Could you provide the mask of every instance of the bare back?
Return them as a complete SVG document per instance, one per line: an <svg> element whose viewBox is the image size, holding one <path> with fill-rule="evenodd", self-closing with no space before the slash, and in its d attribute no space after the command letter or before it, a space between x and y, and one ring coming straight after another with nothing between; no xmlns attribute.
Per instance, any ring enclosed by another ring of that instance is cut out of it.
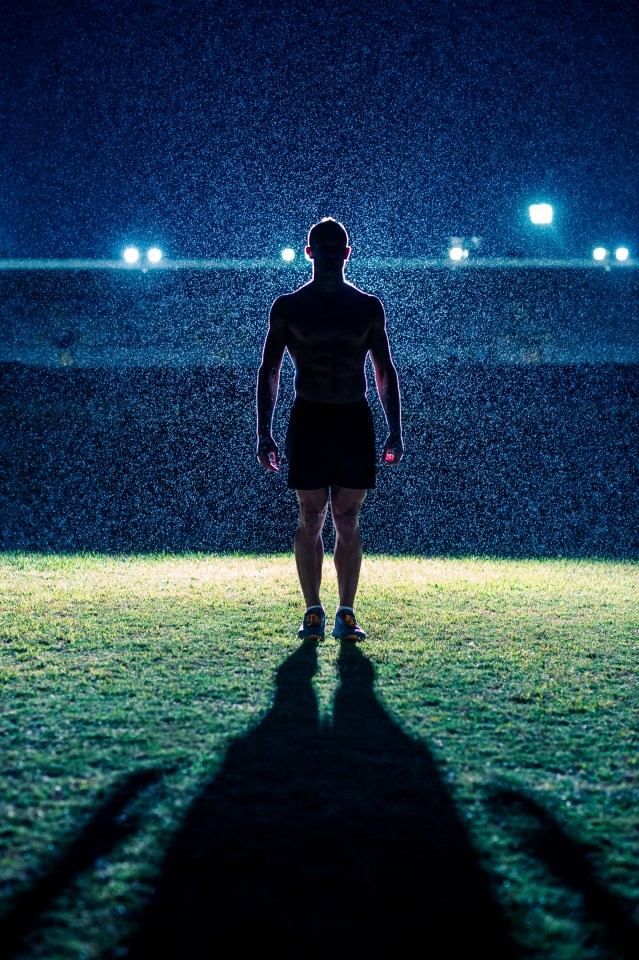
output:
<svg viewBox="0 0 639 960"><path fill-rule="evenodd" d="M272 306L272 318L284 335L285 343L295 368L295 396L311 401L327 403L348 403L360 400L366 393L365 360L377 335L384 330L385 320L382 304L377 297L367 294L345 281L335 292L323 293L311 282L292 293L279 297Z"/></svg>

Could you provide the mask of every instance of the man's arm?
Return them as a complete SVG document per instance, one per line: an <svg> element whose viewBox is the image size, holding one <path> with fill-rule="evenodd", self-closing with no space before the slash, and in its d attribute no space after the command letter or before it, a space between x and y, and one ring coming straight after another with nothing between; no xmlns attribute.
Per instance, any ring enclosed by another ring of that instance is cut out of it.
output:
<svg viewBox="0 0 639 960"><path fill-rule="evenodd" d="M268 329L263 348L262 359L258 372L256 396L257 420L257 458L264 468L270 471L278 471L280 463L279 451L272 435L272 419L278 395L281 365L286 347L287 328L282 309L281 298L277 298L273 304L270 311Z"/></svg>
<svg viewBox="0 0 639 960"><path fill-rule="evenodd" d="M395 466L401 459L403 454L403 444L401 414L401 400L397 372L392 360L389 342L386 329L386 321L383 306L378 299L369 336L369 349L374 371L377 390L387 422L389 433L382 450L382 461Z"/></svg>

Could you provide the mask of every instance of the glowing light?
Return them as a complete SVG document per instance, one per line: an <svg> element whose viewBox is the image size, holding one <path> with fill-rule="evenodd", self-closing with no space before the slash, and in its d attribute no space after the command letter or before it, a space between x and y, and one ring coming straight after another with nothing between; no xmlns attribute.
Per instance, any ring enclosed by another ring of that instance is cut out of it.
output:
<svg viewBox="0 0 639 960"><path fill-rule="evenodd" d="M541 203L537 204L533 204L529 206L529 215L532 223L537 224L548 224L552 223L553 217L553 209L551 205L546 203Z"/></svg>
<svg viewBox="0 0 639 960"><path fill-rule="evenodd" d="M626 261L629 256L629 250L624 247L618 247L615 252L615 256L618 261Z"/></svg>
<svg viewBox="0 0 639 960"><path fill-rule="evenodd" d="M461 246L455 245L450 248L449 253L449 257L454 261L460 261L464 255L464 251Z"/></svg>
<svg viewBox="0 0 639 960"><path fill-rule="evenodd" d="M286 262L292 262L295 257L295 251L289 247L285 247L281 252L281 258Z"/></svg>
<svg viewBox="0 0 639 960"><path fill-rule="evenodd" d="M136 248L131 246L126 248L123 255L126 262L132 264L136 263L139 260L140 256L139 250Z"/></svg>
<svg viewBox="0 0 639 960"><path fill-rule="evenodd" d="M148 250L147 255L148 260L152 263L158 263L162 258L162 252L158 247L153 247Z"/></svg>
<svg viewBox="0 0 639 960"><path fill-rule="evenodd" d="M608 252L605 248L601 247L596 247L593 251L593 258L598 261L603 261L606 257Z"/></svg>

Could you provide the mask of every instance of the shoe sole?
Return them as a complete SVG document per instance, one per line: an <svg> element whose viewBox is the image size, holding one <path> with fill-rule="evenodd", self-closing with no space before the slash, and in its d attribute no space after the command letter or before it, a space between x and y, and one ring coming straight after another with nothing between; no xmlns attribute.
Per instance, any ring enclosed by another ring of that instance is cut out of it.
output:
<svg viewBox="0 0 639 960"><path fill-rule="evenodd" d="M298 639L324 640L326 635L318 633L302 633L298 632Z"/></svg>
<svg viewBox="0 0 639 960"><path fill-rule="evenodd" d="M362 641L366 639L366 635L358 635L353 633L349 634L344 634L342 635L333 633L332 636L337 639L343 640Z"/></svg>

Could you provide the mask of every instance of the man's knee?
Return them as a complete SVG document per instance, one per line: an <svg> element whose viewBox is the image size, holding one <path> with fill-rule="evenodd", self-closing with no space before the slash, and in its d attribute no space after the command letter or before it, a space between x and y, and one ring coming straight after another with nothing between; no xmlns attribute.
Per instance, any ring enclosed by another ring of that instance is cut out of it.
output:
<svg viewBox="0 0 639 960"><path fill-rule="evenodd" d="M320 510L310 507L304 507L300 506L298 521L298 526L303 528L310 533L318 533L323 527L326 517L326 508Z"/></svg>
<svg viewBox="0 0 639 960"><path fill-rule="evenodd" d="M322 529L327 515L328 497L313 495L306 496L302 495L298 491L298 500L299 508L298 525L311 534L318 534Z"/></svg>
<svg viewBox="0 0 639 960"><path fill-rule="evenodd" d="M360 510L366 494L365 491L351 496L344 495L343 491L333 497L331 506L333 521L338 535L342 537L351 537L355 536L358 529Z"/></svg>

